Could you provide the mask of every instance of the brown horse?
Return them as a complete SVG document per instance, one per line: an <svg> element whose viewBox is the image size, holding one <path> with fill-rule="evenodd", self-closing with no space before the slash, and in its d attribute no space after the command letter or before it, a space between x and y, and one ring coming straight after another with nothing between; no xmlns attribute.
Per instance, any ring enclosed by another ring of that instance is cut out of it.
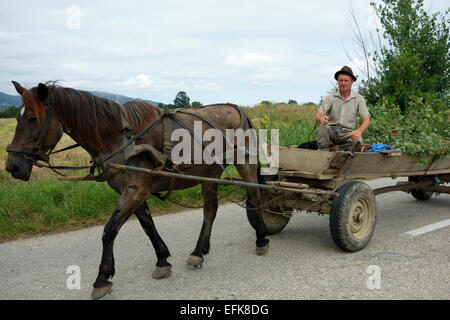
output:
<svg viewBox="0 0 450 320"><path fill-rule="evenodd" d="M29 180L33 165L38 160L48 161L49 152L54 148L64 132L70 136L96 160L105 158L123 145L125 128L123 118L131 128L134 135L138 134L143 128L161 119L161 109L142 101L127 102L122 106L110 100L96 97L87 92L62 87L48 82L28 90L13 81L16 90L22 97L23 107L16 116L18 122L12 143L7 147L8 155L6 169L16 179ZM120 199L106 226L102 237L103 251L97 279L93 285L92 299L102 298L111 291L112 283L108 280L115 275L113 251L113 242L121 227L134 212L154 247L157 258L156 268L152 276L157 279L168 277L171 271L171 266L167 259L171 254L156 229L146 201L149 197L162 191L182 189L198 184L198 182L127 171L121 171L110 168L104 178L111 188L120 194ZM218 206L216 183L203 182L202 187L204 220L196 246L187 261L187 266L200 267L204 260L203 256L209 252L211 230ZM241 115L237 107L227 104L188 109L191 113L199 115L214 125L223 132L227 129L238 129L241 124ZM160 123L136 140L136 146L147 144L162 153L164 146L164 126ZM224 165L215 163L208 165L204 163L185 167L183 173L192 175L219 178L224 170ZM266 233L260 210L253 210L257 222L256 235L256 254L265 254L269 245L269 240L265 238ZM154 155L148 152L141 152L125 160L123 164L152 169L159 165ZM235 164L236 169L245 182L258 183L259 164ZM169 118L173 130L180 128L180 122L192 131L194 120L198 121L198 117L185 113L176 113L178 123ZM247 196L254 205L259 204L261 195L258 189L247 188ZM243 130L251 128L251 122L246 119ZM203 130L211 127L204 124Z"/></svg>

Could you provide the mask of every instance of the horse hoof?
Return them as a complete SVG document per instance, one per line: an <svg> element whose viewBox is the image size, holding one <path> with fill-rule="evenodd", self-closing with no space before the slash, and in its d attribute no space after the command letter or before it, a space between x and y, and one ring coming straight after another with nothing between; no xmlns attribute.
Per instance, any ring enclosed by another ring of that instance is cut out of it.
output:
<svg viewBox="0 0 450 320"><path fill-rule="evenodd" d="M260 256L267 254L268 250L270 246L269 242L268 244L262 247L260 247L256 246L256 253L259 257Z"/></svg>
<svg viewBox="0 0 450 320"><path fill-rule="evenodd" d="M187 261L187 265L188 267L192 267L196 269L202 267L202 263L203 263L204 259L203 257L193 256L195 255L190 255Z"/></svg>
<svg viewBox="0 0 450 320"><path fill-rule="evenodd" d="M112 292L112 283L110 283L105 286L97 288L94 288L91 294L91 298L92 300L96 300L101 298Z"/></svg>
<svg viewBox="0 0 450 320"><path fill-rule="evenodd" d="M158 267L158 265L152 274L152 277L155 279L162 279L170 276L171 272L171 266Z"/></svg>

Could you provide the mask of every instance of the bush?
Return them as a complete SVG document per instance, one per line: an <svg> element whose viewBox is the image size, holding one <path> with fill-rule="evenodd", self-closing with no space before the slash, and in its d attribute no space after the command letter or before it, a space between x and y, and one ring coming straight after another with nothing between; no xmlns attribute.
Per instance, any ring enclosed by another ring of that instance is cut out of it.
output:
<svg viewBox="0 0 450 320"><path fill-rule="evenodd" d="M419 97L409 97L409 103L404 113L401 109L392 99L385 98L373 105L369 106L371 115L371 123L365 135L366 142L371 144L380 143L388 144L395 149L426 158L439 159L448 156L450 147L449 130L450 111L442 109L436 112L436 107L425 102L425 100Z"/></svg>
<svg viewBox="0 0 450 320"><path fill-rule="evenodd" d="M191 105L193 108L196 107L198 107L203 106L201 102L197 101L193 101Z"/></svg>
<svg viewBox="0 0 450 320"><path fill-rule="evenodd" d="M21 108L19 107L13 106L9 106L9 107L2 109L0 109L0 118L14 118L19 110Z"/></svg>

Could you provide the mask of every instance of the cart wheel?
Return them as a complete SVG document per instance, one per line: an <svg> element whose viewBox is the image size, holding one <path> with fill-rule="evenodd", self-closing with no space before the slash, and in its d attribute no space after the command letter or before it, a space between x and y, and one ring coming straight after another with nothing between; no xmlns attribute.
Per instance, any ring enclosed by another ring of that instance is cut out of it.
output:
<svg viewBox="0 0 450 320"><path fill-rule="evenodd" d="M376 206L374 194L372 190L366 183L358 181L351 181L343 185L338 191L339 197L335 198L332 204L329 223L331 235L336 245L344 251L354 252L362 249L367 246L374 232L376 220Z"/></svg>
<svg viewBox="0 0 450 320"><path fill-rule="evenodd" d="M267 235L272 235L281 232L288 223L290 219L290 216L274 213L272 212L278 212L283 213L283 211L288 213L292 213L294 209L288 208L282 211L280 208L269 206L268 205L267 210L261 209L259 210L263 210L262 215L264 224L265 224ZM254 213L252 209L252 205L247 198L246 207L247 217L252 227L256 230L256 223ZM271 196L267 192L263 191L263 201L267 201L271 199Z"/></svg>
<svg viewBox="0 0 450 320"><path fill-rule="evenodd" d="M426 191L423 189L417 189L415 190L411 190L411 195L418 200L423 201L430 199L434 192ZM409 182L418 182L422 180L415 176L411 176L407 178Z"/></svg>

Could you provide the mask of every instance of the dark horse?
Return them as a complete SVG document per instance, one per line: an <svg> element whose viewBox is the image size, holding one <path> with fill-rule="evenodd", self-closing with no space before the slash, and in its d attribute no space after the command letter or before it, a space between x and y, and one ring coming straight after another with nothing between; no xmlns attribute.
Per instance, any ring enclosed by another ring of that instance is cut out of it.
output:
<svg viewBox="0 0 450 320"><path fill-rule="evenodd" d="M137 134L145 127L161 118L161 109L142 101L130 101L121 106L113 101L96 97L87 92L61 87L53 83L41 84L28 90L13 81L16 90L22 97L24 107L17 114L18 123L12 143L7 147L8 154L6 169L16 179L29 180L33 165L38 160L48 160L49 153L55 146L64 132L71 137L95 159L105 158L123 145L124 128L123 119L132 127L133 135ZM152 276L157 279L168 277L172 268L167 259L171 254L156 229L146 201L152 195L162 191L182 189L198 184L198 182L127 171L121 171L110 168L105 178L110 187L120 194L120 199L105 228L102 236L103 250L97 279L93 285L92 299L100 298L111 291L112 283L108 280L115 275L113 251L113 243L121 227L134 212L154 247L157 258L156 268ZM204 220L197 243L187 262L188 266L200 267L204 261L203 256L209 252L211 230L218 206L216 183L203 182L202 187ZM229 104L191 108L189 112L200 115L223 132L227 129L238 129L241 123L241 115L238 109ZM162 153L164 146L164 126L160 124L136 140L136 145L147 144ZM192 175L219 178L225 167L216 163L207 165L203 163L185 168L183 173ZM266 254L270 241L265 238L266 233L260 210L253 210L257 224L256 233L256 254ZM145 151L131 157L123 164L152 169L156 168L158 164L154 156ZM258 183L258 164L249 164L235 164L236 169L245 182ZM186 113L177 113L176 117L192 131L195 116ZM260 190L253 188L247 188L247 196L253 204L259 204L261 200ZM247 119L244 124L244 130L251 128L251 122ZM180 128L180 124L173 122L173 129ZM204 130L211 127L203 123ZM169 118L164 121L174 121Z"/></svg>

